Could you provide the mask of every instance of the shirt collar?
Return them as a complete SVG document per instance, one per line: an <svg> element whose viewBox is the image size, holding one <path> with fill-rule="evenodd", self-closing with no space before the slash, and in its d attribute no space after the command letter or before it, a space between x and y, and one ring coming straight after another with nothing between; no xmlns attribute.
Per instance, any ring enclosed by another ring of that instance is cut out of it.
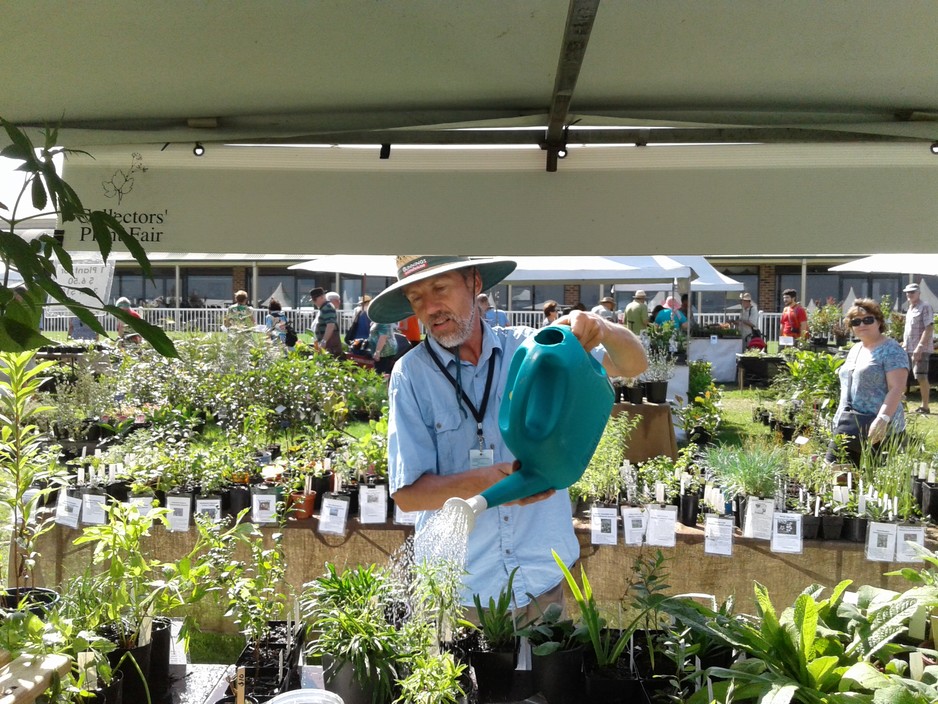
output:
<svg viewBox="0 0 938 704"><path fill-rule="evenodd" d="M483 336L481 353L478 362L477 367L482 367L486 365L490 357L496 350L501 351L501 347L497 343L497 338L491 327L486 324L482 324L482 331ZM454 353L450 350L444 347L434 338L428 335L427 339L434 350L447 367L456 364L456 358Z"/></svg>

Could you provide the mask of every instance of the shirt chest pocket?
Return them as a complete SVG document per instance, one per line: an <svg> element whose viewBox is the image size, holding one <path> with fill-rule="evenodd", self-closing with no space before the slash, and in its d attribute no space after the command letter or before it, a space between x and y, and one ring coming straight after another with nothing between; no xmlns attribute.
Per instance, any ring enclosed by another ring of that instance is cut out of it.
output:
<svg viewBox="0 0 938 704"><path fill-rule="evenodd" d="M468 454L471 442L470 434L474 424L468 422L463 416L459 409L455 408L437 408L434 413L433 426L436 438L437 464L438 473L442 475L453 474L468 468Z"/></svg>

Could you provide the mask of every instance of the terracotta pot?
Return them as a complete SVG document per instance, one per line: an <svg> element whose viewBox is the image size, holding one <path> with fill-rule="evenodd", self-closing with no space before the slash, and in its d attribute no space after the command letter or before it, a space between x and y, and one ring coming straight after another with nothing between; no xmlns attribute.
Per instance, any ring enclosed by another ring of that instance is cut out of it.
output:
<svg viewBox="0 0 938 704"><path fill-rule="evenodd" d="M306 520L313 517L317 493L314 491L307 494L302 492L295 492L290 494L290 503L288 517L295 520Z"/></svg>

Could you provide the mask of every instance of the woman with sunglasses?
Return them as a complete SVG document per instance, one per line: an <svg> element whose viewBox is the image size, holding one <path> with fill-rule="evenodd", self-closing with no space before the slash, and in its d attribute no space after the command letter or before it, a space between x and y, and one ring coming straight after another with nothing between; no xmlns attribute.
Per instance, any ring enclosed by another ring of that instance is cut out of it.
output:
<svg viewBox="0 0 938 704"><path fill-rule="evenodd" d="M906 425L901 401L908 374L908 356L897 341L885 335L886 324L880 306L872 299L857 299L844 318L857 340L839 371L841 386L840 402L834 418L834 433L847 435L846 455L855 465L859 465L863 444L874 446L882 442L889 433L894 435L902 432ZM826 452L828 461L835 461L837 454L836 445L833 441ZM862 431L868 422L868 431ZM852 427L854 434L848 432Z"/></svg>

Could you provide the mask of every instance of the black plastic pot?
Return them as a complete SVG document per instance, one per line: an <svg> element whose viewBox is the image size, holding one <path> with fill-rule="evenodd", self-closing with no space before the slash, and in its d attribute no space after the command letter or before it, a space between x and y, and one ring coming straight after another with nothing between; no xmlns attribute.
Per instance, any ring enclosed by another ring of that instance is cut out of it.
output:
<svg viewBox="0 0 938 704"><path fill-rule="evenodd" d="M915 505L921 506L922 504L924 480L914 477L912 478L912 495Z"/></svg>
<svg viewBox="0 0 938 704"><path fill-rule="evenodd" d="M48 609L57 604L60 599L60 595L52 589L37 587L12 587L4 589L0 596L0 607L8 610L23 609L42 619L45 615Z"/></svg>
<svg viewBox="0 0 938 704"><path fill-rule="evenodd" d="M868 528L868 517L844 517L842 536L843 540L859 543L865 542Z"/></svg>
<svg viewBox="0 0 938 704"><path fill-rule="evenodd" d="M643 404L644 390L643 386L638 384L632 387L625 387L624 394L626 401L633 404Z"/></svg>
<svg viewBox="0 0 938 704"><path fill-rule="evenodd" d="M88 700L83 699L80 701L86 701L90 704L121 704L122 700L122 683L123 673L119 670L114 672L113 671L111 683L105 687L99 688L90 692L91 696Z"/></svg>
<svg viewBox="0 0 938 704"><path fill-rule="evenodd" d="M148 682L151 698L160 698L168 691L170 684L169 674L172 630L170 619L158 617L154 619L151 632L151 640L152 644Z"/></svg>
<svg viewBox="0 0 938 704"><path fill-rule="evenodd" d="M842 515L825 515L821 517L821 525L820 530L822 539L827 540L840 540L842 535L844 519Z"/></svg>
<svg viewBox="0 0 938 704"><path fill-rule="evenodd" d="M927 482L923 482L922 487L922 514L929 517L934 520L938 520L938 484L931 484Z"/></svg>
<svg viewBox="0 0 938 704"><path fill-rule="evenodd" d="M495 652L473 651L470 655L470 663L475 674L478 697L479 702L504 702L513 700L514 680L516 661L515 652Z"/></svg>
<svg viewBox="0 0 938 704"><path fill-rule="evenodd" d="M821 519L819 516L805 514L802 518L803 539L817 539L819 534Z"/></svg>
<svg viewBox="0 0 938 704"><path fill-rule="evenodd" d="M107 654L109 664L123 673L122 700L128 703L147 702L146 692L152 648L152 640L146 644L129 649L119 647Z"/></svg>
<svg viewBox="0 0 938 704"><path fill-rule="evenodd" d="M626 672L620 673L603 670L586 673L583 701L592 704L649 704L651 700L650 693L646 691L645 681L634 677Z"/></svg>
<svg viewBox="0 0 938 704"><path fill-rule="evenodd" d="M532 655L532 672L534 688L541 693L549 704L577 704L582 700L584 682L583 677L583 646L568 650L564 650L546 655Z"/></svg>
<svg viewBox="0 0 938 704"><path fill-rule="evenodd" d="M316 492L316 499L314 507L314 511L318 513L321 509L322 499L327 492L331 492L333 487L334 473L330 471L321 476L314 476L311 483L312 490Z"/></svg>
<svg viewBox="0 0 938 704"><path fill-rule="evenodd" d="M684 494L680 495L680 502L679 506L680 522L684 525L690 527L696 527L699 508L699 495L695 493L690 494Z"/></svg>
<svg viewBox="0 0 938 704"><path fill-rule="evenodd" d="M231 517L236 518L241 511L245 509L250 509L251 505L251 495L249 486L245 485L233 485L228 488L227 492L228 496L227 512ZM245 518L250 519L249 513Z"/></svg>
<svg viewBox="0 0 938 704"><path fill-rule="evenodd" d="M668 381L664 381L644 382L644 393L649 403L655 403L662 404L667 402Z"/></svg>
<svg viewBox="0 0 938 704"><path fill-rule="evenodd" d="M345 661L337 661L327 654L323 656L323 673L325 689L340 696L345 704L373 704L374 698L374 687L369 683L364 686L355 678L352 665Z"/></svg>

